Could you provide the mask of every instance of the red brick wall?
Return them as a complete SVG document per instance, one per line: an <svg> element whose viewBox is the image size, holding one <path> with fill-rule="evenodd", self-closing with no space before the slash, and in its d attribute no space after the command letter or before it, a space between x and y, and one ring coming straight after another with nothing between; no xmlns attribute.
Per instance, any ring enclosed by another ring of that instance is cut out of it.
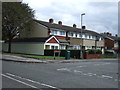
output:
<svg viewBox="0 0 120 90"><path fill-rule="evenodd" d="M84 55L84 59L97 59L102 58L102 54L88 54L88 52L85 52Z"/></svg>
<svg viewBox="0 0 120 90"><path fill-rule="evenodd" d="M105 47L108 47L106 48L104 49L112 49L114 46L114 41L110 39L106 38L105 41Z"/></svg>

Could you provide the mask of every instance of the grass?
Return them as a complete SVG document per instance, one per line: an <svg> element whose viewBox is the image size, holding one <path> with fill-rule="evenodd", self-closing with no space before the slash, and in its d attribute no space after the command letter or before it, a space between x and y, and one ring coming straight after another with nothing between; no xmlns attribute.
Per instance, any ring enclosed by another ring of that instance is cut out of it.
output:
<svg viewBox="0 0 120 90"><path fill-rule="evenodd" d="M47 59L52 60L56 59L59 60L64 60L66 58L64 57L57 57L56 55L55 59L53 56L44 56L32 55L23 54L11 53L4 53L7 54L16 55L26 57L38 59L40 59L49 60Z"/></svg>
<svg viewBox="0 0 120 90"><path fill-rule="evenodd" d="M115 56L105 55L101 58L120 58L120 56L116 57L118 56Z"/></svg>

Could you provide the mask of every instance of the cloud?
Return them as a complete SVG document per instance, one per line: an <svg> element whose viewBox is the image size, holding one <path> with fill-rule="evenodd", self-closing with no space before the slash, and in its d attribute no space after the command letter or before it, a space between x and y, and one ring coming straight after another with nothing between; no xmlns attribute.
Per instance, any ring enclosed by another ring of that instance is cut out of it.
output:
<svg viewBox="0 0 120 90"><path fill-rule="evenodd" d="M36 18L40 20L47 21L48 21L49 18L53 18L55 23L59 22L57 21L62 21L63 23L63 24L67 25L72 26L73 23L77 24L77 27L81 27L80 24L80 14L85 12L86 14L83 18L83 24L86 25L87 29L96 31L97 32L102 33L108 31L114 33L112 34L116 34L117 32L118 26L117 22L118 18L118 13L117 9L118 7L118 3L116 2L90 2L90 0L86 0L83 2L80 1L82 0L38 0L23 0L23 2L28 2L29 6L34 9L36 13L35 14Z"/></svg>

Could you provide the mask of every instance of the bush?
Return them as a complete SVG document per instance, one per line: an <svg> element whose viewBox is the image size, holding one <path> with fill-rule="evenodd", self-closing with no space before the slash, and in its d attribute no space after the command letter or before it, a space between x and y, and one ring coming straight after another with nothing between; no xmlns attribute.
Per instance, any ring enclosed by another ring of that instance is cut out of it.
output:
<svg viewBox="0 0 120 90"><path fill-rule="evenodd" d="M80 52L81 50L67 50L69 51L70 51L70 57L73 58L79 59L80 57ZM83 54L85 51L88 51L89 54L102 54L102 51L100 50L83 50L82 49ZM54 50L46 50L48 49L44 50L44 55L47 56L54 56ZM65 57L66 51L66 50L59 50L61 51L60 55L61 57ZM58 53L56 53L56 56L58 56Z"/></svg>
<svg viewBox="0 0 120 90"><path fill-rule="evenodd" d="M89 54L102 54L102 51L101 50L97 50L89 49L87 50Z"/></svg>
<svg viewBox="0 0 120 90"><path fill-rule="evenodd" d="M102 54L102 50L96 50L96 54Z"/></svg>
<svg viewBox="0 0 120 90"><path fill-rule="evenodd" d="M67 50L70 51L70 57L78 59L80 58L80 50ZM54 56L54 50L46 50L48 49L44 50L44 55L47 56ZM61 51L60 55L61 57L65 57L66 50L59 50ZM85 51L86 50L82 50L84 54ZM56 57L58 54L59 53L56 53Z"/></svg>
<svg viewBox="0 0 120 90"><path fill-rule="evenodd" d="M93 50L89 50L88 48L87 52L88 50L88 54L95 54L95 51Z"/></svg>

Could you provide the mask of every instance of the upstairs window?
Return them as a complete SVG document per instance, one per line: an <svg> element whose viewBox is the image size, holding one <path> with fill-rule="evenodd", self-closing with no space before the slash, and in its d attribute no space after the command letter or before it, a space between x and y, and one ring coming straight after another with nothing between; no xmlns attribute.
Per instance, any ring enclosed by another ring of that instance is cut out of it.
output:
<svg viewBox="0 0 120 90"><path fill-rule="evenodd" d="M50 32L54 35L57 35L57 30L52 30L52 32Z"/></svg>
<svg viewBox="0 0 120 90"><path fill-rule="evenodd" d="M60 31L60 35L65 35L65 31Z"/></svg>
<svg viewBox="0 0 120 90"><path fill-rule="evenodd" d="M87 38L87 34L85 34L85 38Z"/></svg>
<svg viewBox="0 0 120 90"><path fill-rule="evenodd" d="M75 35L73 34L75 33L71 32L70 31L69 36L73 37Z"/></svg>

